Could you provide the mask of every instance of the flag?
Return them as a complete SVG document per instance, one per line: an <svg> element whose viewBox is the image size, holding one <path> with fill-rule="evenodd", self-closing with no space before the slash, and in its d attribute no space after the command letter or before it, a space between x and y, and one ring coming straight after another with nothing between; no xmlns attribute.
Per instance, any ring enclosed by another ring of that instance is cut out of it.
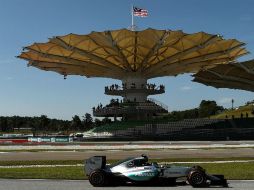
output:
<svg viewBox="0 0 254 190"><path fill-rule="evenodd" d="M133 15L136 16L143 17L147 17L148 15L148 10L143 9L135 7L133 7Z"/></svg>

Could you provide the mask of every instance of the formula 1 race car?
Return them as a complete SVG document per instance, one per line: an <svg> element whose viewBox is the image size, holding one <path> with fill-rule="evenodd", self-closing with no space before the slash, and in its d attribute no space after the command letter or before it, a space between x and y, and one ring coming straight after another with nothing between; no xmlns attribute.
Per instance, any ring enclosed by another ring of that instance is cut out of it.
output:
<svg viewBox="0 0 254 190"><path fill-rule="evenodd" d="M135 158L129 158L120 161L114 164L106 164L106 156L96 156L92 157L85 161L85 172L88 177L89 181L92 185L97 187L102 186L106 186L128 184L134 184L157 185L165 185L176 184L176 180L180 178L184 178L186 182L194 187L198 187L219 186L228 187L227 181L223 175L213 175L207 174L203 168L199 166L188 167L182 166L176 166L164 165L160 166L156 163L149 163L147 155L143 155Z"/></svg>

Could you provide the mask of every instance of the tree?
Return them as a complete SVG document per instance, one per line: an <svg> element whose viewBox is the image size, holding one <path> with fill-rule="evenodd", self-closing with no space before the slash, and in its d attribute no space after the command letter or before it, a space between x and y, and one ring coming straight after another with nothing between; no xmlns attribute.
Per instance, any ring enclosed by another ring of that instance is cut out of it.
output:
<svg viewBox="0 0 254 190"><path fill-rule="evenodd" d="M74 130L80 130L82 127L82 123L79 117L80 116L74 115L73 119L72 117L71 128Z"/></svg>
<svg viewBox="0 0 254 190"><path fill-rule="evenodd" d="M102 121L100 121L100 120L96 118L94 121L95 128L96 127L98 127L102 125Z"/></svg>
<svg viewBox="0 0 254 190"><path fill-rule="evenodd" d="M39 117L24 117L16 116L6 117L0 116L0 131L13 131L14 128L19 128L17 129L24 128L32 128L32 131L35 136L37 133L37 131L46 131L50 129L50 131L57 131L66 130L68 131L71 125L71 121L65 120L51 119L46 116L47 115L43 115ZM79 126L82 127L82 125Z"/></svg>
<svg viewBox="0 0 254 190"><path fill-rule="evenodd" d="M222 106L218 106L216 102L214 101L209 101L211 100L205 101L207 100L202 100L200 104L198 114L199 112L199 117L201 118L206 117L210 117L208 116L214 115L219 111L223 110L224 108Z"/></svg>
<svg viewBox="0 0 254 190"><path fill-rule="evenodd" d="M92 114L86 113L84 117L83 115L83 118L84 128L87 129L91 128L93 124L93 119L91 115Z"/></svg>
<svg viewBox="0 0 254 190"><path fill-rule="evenodd" d="M8 125L7 118L5 117L1 117L0 120L0 127L1 131L5 132L8 131Z"/></svg>
<svg viewBox="0 0 254 190"><path fill-rule="evenodd" d="M107 124L111 123L111 119L107 117L106 117L102 119L102 124Z"/></svg>
<svg viewBox="0 0 254 190"><path fill-rule="evenodd" d="M48 126L50 122L46 115L41 115L39 120L40 122L40 129L43 130L47 130L48 128Z"/></svg>

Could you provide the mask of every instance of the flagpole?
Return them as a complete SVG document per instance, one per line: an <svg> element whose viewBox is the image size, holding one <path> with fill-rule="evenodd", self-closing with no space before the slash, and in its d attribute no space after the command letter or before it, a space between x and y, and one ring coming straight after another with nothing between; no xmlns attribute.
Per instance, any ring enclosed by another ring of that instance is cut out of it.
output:
<svg viewBox="0 0 254 190"><path fill-rule="evenodd" d="M134 20L133 9L133 5L131 5L131 10L132 20L131 29L133 32L135 28L134 25Z"/></svg>

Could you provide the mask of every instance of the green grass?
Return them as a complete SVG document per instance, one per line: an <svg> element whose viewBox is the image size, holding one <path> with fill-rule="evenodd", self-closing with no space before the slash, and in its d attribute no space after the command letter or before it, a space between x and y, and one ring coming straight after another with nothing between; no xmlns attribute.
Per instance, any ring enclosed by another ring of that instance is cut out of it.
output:
<svg viewBox="0 0 254 190"><path fill-rule="evenodd" d="M69 165L84 164L84 160L37 160L33 161L27 160L29 161L0 161L0 166L10 166L29 165ZM150 159L149 162L189 162L208 161L222 161L241 160L254 160L254 157L240 157L238 158L179 158L161 159ZM107 160L107 163L113 163L119 160Z"/></svg>
<svg viewBox="0 0 254 190"><path fill-rule="evenodd" d="M159 123L165 123L169 121L166 119L152 119L154 120L144 121L119 121L108 124L103 125L99 127L95 128L90 131L95 132L106 132L114 130L120 130L124 129L131 128L139 126L142 126L146 124Z"/></svg>
<svg viewBox="0 0 254 190"><path fill-rule="evenodd" d="M206 162L211 161L225 161L242 160L254 160L254 156L252 157L244 157L232 158L234 157L226 158L178 158L162 159L150 159L149 162L201 162L208 161ZM1 166L1 161L0 164Z"/></svg>
<svg viewBox="0 0 254 190"><path fill-rule="evenodd" d="M231 118L233 114L235 118L239 118L241 117L241 113L245 116L243 117L247 116L245 115L247 112L249 117L254 117L254 115L252 113L253 109L254 111L254 106L252 105L245 105L247 106L243 106L239 107L236 111L236 109L232 110L228 110L217 115L209 117L215 119L225 119L226 117L227 114L228 118Z"/></svg>
<svg viewBox="0 0 254 190"><path fill-rule="evenodd" d="M0 178L19 179L19 178L24 179L85 179L84 170L83 172L83 167L77 167L73 166L75 167L53 167L49 168L45 167L37 168L7 168L9 169L4 168L0 168Z"/></svg>
<svg viewBox="0 0 254 190"><path fill-rule="evenodd" d="M143 125L149 122L145 121L117 121L119 122L115 122L108 124L103 125L99 127L95 128L90 131L95 132L102 132L106 131L119 130L128 128L135 127L139 125Z"/></svg>
<svg viewBox="0 0 254 190"><path fill-rule="evenodd" d="M0 166L10 166L29 165L69 165L84 164L84 160L37 160L33 161L27 160L29 161L0 161ZM216 161L223 161L242 160L254 160L254 155L253 157L249 157L229 158L178 158L160 159L150 159L149 162L189 162ZM119 160L107 160L107 163L113 163Z"/></svg>
<svg viewBox="0 0 254 190"><path fill-rule="evenodd" d="M84 174L83 167L77 166L68 166L64 167L47 167L35 168L37 167L31 168L0 168L0 178L19 179L19 178L26 179L24 178L35 179L73 179L71 180L78 179L88 179ZM254 179L254 161L249 163L219 163L197 164L205 168L208 173L213 174L224 174L227 179L242 179L240 180ZM56 165L60 164L63 165L70 164L74 165L79 164L83 164L83 160L66 160L64 161L58 160L54 161L0 161L0 166L31 165ZM184 162L193 161L198 161L233 160L250 160L254 158L212 158L214 159L206 158L174 158L172 159L155 159L150 162L175 162L186 161ZM174 164L177 165L191 166L195 164ZM109 160L108 163L112 163L117 160Z"/></svg>
<svg viewBox="0 0 254 190"><path fill-rule="evenodd" d="M38 168L10 168L6 169L0 168L0 178L8 178L15 179L19 178L26 179L24 178L35 179L41 179L39 178L48 179L88 179L84 174L83 167L77 166L71 167L62 167L42 168L44 167ZM215 174L224 174L227 179L234 179L247 180L254 179L254 163L230 163L216 164L212 163L210 164L198 164L205 168L208 173ZM191 166L190 164L182 164L180 165Z"/></svg>
<svg viewBox="0 0 254 190"><path fill-rule="evenodd" d="M253 180L254 178L254 163L252 162L249 163L217 163L201 164L197 164L199 165L205 169L206 169L207 173L212 174L224 174L226 179L248 180ZM191 166L194 164L184 164L187 166Z"/></svg>

